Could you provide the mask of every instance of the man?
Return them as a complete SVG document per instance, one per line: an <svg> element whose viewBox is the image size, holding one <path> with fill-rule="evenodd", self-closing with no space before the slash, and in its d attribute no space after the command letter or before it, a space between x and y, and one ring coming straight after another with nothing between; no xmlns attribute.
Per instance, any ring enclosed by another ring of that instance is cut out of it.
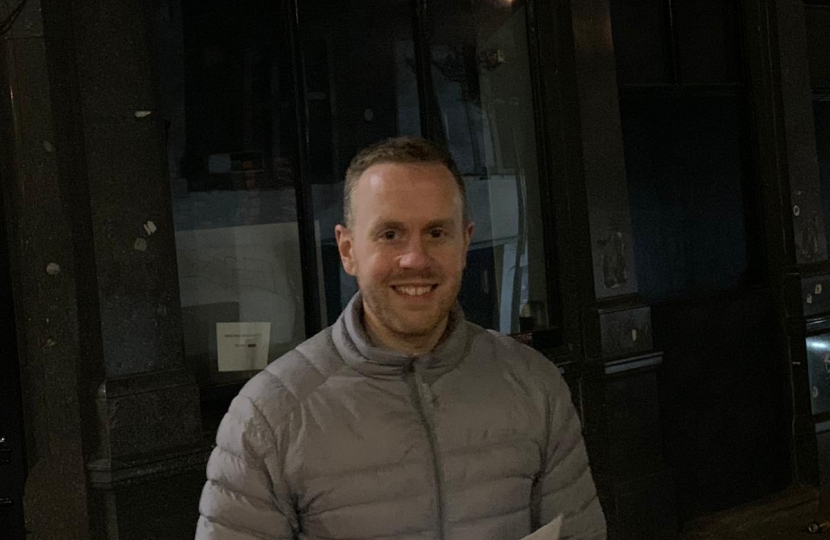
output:
<svg viewBox="0 0 830 540"><path fill-rule="evenodd" d="M466 216L464 184L450 155L422 138L389 139L359 153L347 170L344 201L345 225L337 225L336 237L344 270L358 279L359 290L336 323L271 364L241 390L221 424L207 470L208 480L201 498L197 539L361 539L514 540L562 515L562 539L604 540L605 522L594 487L578 420L567 387L555 366L538 353L508 337L466 322L456 301L473 227Z"/></svg>

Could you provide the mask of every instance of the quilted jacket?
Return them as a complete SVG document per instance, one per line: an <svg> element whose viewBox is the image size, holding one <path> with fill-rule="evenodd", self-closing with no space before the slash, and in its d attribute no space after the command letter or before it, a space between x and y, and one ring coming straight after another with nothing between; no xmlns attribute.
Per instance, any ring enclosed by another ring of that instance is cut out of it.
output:
<svg viewBox="0 0 830 540"><path fill-rule="evenodd" d="M466 322L459 307L453 310L447 332L431 354L409 356L374 347L362 327L362 302L357 295L335 324L275 361L249 381L233 401L220 426L207 469L207 482L201 495L197 540L313 539L318 540L518 540L561 514L564 518L561 539L602 540L606 537L604 517L595 490L578 419L565 383L556 367L537 352L507 337Z"/></svg>

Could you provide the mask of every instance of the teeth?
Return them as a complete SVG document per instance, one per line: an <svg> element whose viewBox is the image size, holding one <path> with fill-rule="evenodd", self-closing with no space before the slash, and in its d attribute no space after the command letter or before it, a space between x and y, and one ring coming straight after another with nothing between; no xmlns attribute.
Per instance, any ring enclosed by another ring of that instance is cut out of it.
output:
<svg viewBox="0 0 830 540"><path fill-rule="evenodd" d="M418 287L414 286L397 286L396 290L410 296L420 296L425 294L429 292L432 288L431 286Z"/></svg>

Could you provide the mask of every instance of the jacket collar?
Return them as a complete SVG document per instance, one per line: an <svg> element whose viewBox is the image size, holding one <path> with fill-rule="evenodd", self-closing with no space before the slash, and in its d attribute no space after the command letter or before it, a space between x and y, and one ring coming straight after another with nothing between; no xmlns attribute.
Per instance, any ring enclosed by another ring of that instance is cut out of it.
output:
<svg viewBox="0 0 830 540"><path fill-rule="evenodd" d="M363 321L363 304L361 294L357 293L351 300L332 328L332 336L338 352L346 364L367 377L386 379L401 379L411 366L423 375L425 382L431 383L455 367L465 355L468 345L468 325L457 302L451 311L446 331L437 345L431 352L421 355L414 355L398 352L375 346L368 337Z"/></svg>

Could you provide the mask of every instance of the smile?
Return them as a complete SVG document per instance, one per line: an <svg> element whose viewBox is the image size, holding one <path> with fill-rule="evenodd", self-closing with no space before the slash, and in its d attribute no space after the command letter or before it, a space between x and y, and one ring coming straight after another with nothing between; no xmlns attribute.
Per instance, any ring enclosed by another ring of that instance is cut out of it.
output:
<svg viewBox="0 0 830 540"><path fill-rule="evenodd" d="M393 289L397 292L409 296L415 297L424 295L432 291L436 287L435 285L417 286L403 285L401 286L393 286Z"/></svg>

